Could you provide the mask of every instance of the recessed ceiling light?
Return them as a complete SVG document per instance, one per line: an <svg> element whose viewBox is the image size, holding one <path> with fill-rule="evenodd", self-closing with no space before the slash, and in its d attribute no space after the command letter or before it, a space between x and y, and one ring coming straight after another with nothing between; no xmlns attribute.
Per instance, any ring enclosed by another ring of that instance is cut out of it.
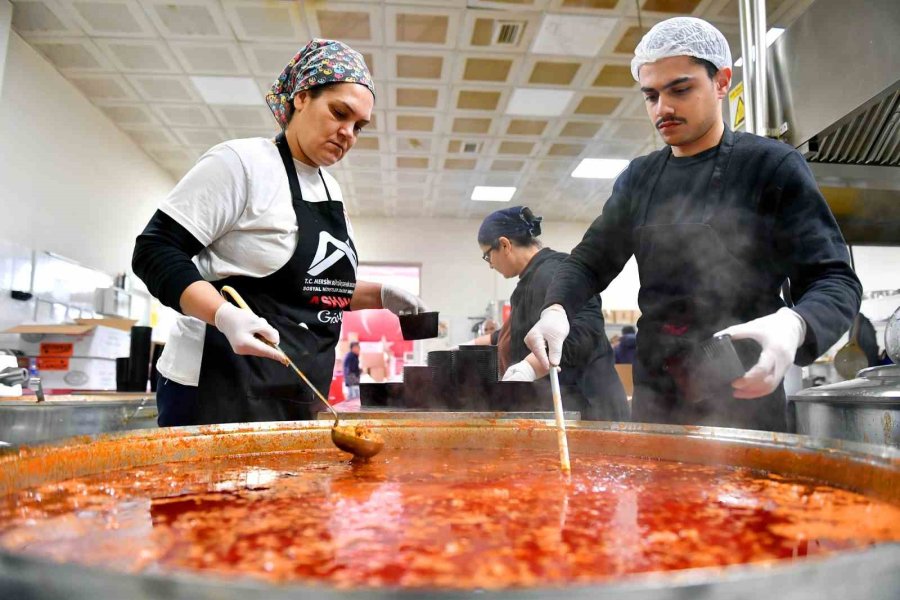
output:
<svg viewBox="0 0 900 600"><path fill-rule="evenodd" d="M531 52L537 54L592 57L596 56L615 27L617 19L601 17L589 17L582 15L546 15L532 45Z"/></svg>
<svg viewBox="0 0 900 600"><path fill-rule="evenodd" d="M574 91L537 88L515 88L511 96L506 111L507 115L530 116L558 116L563 113L574 95Z"/></svg>
<svg viewBox="0 0 900 600"><path fill-rule="evenodd" d="M206 103L212 105L247 105L260 106L264 105L264 99L255 81L251 78L237 77L191 76L190 79Z"/></svg>
<svg viewBox="0 0 900 600"><path fill-rule="evenodd" d="M784 28L772 28L767 31L765 39L767 47L771 46L782 34L784 32ZM741 57L736 60L733 66L738 67L742 67L743 63L743 57ZM751 52L755 50L755 46L751 46Z"/></svg>
<svg viewBox="0 0 900 600"><path fill-rule="evenodd" d="M509 202L516 190L516 187L490 186L475 186L470 200L478 201L501 202Z"/></svg>
<svg viewBox="0 0 900 600"><path fill-rule="evenodd" d="M630 161L622 159L592 159L588 158L581 161L581 162L572 173L571 176L577 178L606 179L614 179L626 168Z"/></svg>

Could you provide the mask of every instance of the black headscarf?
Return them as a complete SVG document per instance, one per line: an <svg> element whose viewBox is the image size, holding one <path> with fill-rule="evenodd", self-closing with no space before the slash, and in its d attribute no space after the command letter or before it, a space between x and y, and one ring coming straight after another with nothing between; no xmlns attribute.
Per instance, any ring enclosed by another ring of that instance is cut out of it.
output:
<svg viewBox="0 0 900 600"><path fill-rule="evenodd" d="M494 246L500 237L505 237L521 245L525 245L541 234L541 225L542 217L534 215L528 207L520 206L515 206L493 212L485 218L479 230L477 238L479 244L487 246Z"/></svg>

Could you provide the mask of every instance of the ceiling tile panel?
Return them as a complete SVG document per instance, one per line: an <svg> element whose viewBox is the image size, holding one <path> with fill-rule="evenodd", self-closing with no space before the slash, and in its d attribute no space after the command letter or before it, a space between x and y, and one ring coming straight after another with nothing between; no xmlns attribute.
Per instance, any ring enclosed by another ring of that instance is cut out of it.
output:
<svg viewBox="0 0 900 600"><path fill-rule="evenodd" d="M354 146L353 150L369 150L376 151L380 149L379 138L374 136L368 136L364 134L358 138L356 143Z"/></svg>
<svg viewBox="0 0 900 600"><path fill-rule="evenodd" d="M535 143L531 142L503 141L499 145L498 150L498 154L530 155L534 149Z"/></svg>
<svg viewBox="0 0 900 600"><path fill-rule="evenodd" d="M566 86L572 83L581 65L580 63L547 61L537 61L534 65L528 80L529 84L544 84Z"/></svg>
<svg viewBox="0 0 900 600"><path fill-rule="evenodd" d="M513 64L511 60L487 58L466 58L463 75L463 79L467 81L506 82Z"/></svg>
<svg viewBox="0 0 900 600"><path fill-rule="evenodd" d="M110 105L100 105L99 108L108 117L116 123L120 125L138 125L143 126L158 125L160 122L146 105L140 104L114 104Z"/></svg>
<svg viewBox="0 0 900 600"><path fill-rule="evenodd" d="M95 101L110 100L139 100L138 96L133 90L132 86L121 75L113 74L104 75L100 74L96 75L69 75L68 80L90 99Z"/></svg>
<svg viewBox="0 0 900 600"><path fill-rule="evenodd" d="M223 0L222 4L225 15L239 41L257 41L265 43L280 42L293 42L296 47L295 52L307 40L312 37L301 15L299 3L286 0L268 0L264 2Z"/></svg>
<svg viewBox="0 0 900 600"><path fill-rule="evenodd" d="M219 120L222 126L232 128L243 128L247 129L256 128L272 128L275 124L272 114L267 108L260 108L244 106L213 106L212 110Z"/></svg>
<svg viewBox="0 0 900 600"><path fill-rule="evenodd" d="M603 87L632 88L637 85L631 74L630 66L624 65L606 64L602 68L592 83L593 87Z"/></svg>
<svg viewBox="0 0 900 600"><path fill-rule="evenodd" d="M577 114L596 115L609 115L618 107L622 100L620 97L612 97L588 95L582 98L574 112Z"/></svg>
<svg viewBox="0 0 900 600"><path fill-rule="evenodd" d="M327 9L322 8L315 11L318 23L319 35L326 39L335 39L351 41L373 41L373 31L370 14L364 11L347 11Z"/></svg>
<svg viewBox="0 0 900 600"><path fill-rule="evenodd" d="M492 122L491 119L469 118L456 118L453 120L452 131L455 133L488 134Z"/></svg>
<svg viewBox="0 0 900 600"><path fill-rule="evenodd" d="M410 107L433 108L437 107L438 97L438 89L397 87L396 92L396 106L401 107Z"/></svg>
<svg viewBox="0 0 900 600"><path fill-rule="evenodd" d="M472 170L476 168L477 164L477 160L473 159L447 158L444 162L444 168L452 170Z"/></svg>
<svg viewBox="0 0 900 600"><path fill-rule="evenodd" d="M247 75L250 71L243 54L235 44L225 43L178 41L173 41L169 45L185 72L194 75Z"/></svg>
<svg viewBox="0 0 900 600"><path fill-rule="evenodd" d="M50 0L46 1L40 0L17 0L12 3L13 9L11 26L14 30L25 38L35 35L41 36L60 35L70 36L81 33L81 29L60 5Z"/></svg>
<svg viewBox="0 0 900 600"><path fill-rule="evenodd" d="M396 77L404 79L430 79L432 80L441 79L443 70L444 58L437 56L420 56L405 54L401 54L396 56Z"/></svg>
<svg viewBox="0 0 900 600"><path fill-rule="evenodd" d="M547 151L547 155L556 157L563 156L578 156L583 151L585 147L579 144L553 143Z"/></svg>
<svg viewBox="0 0 900 600"><path fill-rule="evenodd" d="M174 102L195 102L201 100L188 78L183 76L131 75L127 77L144 99L151 101Z"/></svg>
<svg viewBox="0 0 900 600"><path fill-rule="evenodd" d="M501 91L488 91L460 90L456 106L458 109L469 110L495 111L498 107L501 95Z"/></svg>
<svg viewBox="0 0 900 600"><path fill-rule="evenodd" d="M603 123L596 122L574 121L569 121L564 125L559 134L561 137L568 137L591 138L595 136L601 127Z"/></svg>
<svg viewBox="0 0 900 600"><path fill-rule="evenodd" d="M204 104L159 104L155 106L156 113L164 123L171 126L182 127L216 127L220 125L209 108Z"/></svg>
<svg viewBox="0 0 900 600"><path fill-rule="evenodd" d="M125 39L97 39L98 46L110 60L120 71L134 73L181 73L181 68L178 62L165 43L161 40Z"/></svg>
<svg viewBox="0 0 900 600"><path fill-rule="evenodd" d="M28 42L60 71L100 72L113 70L112 64L104 55L97 45L87 38L40 38L31 38Z"/></svg>
<svg viewBox="0 0 900 600"><path fill-rule="evenodd" d="M532 135L537 136L542 135L548 124L548 121L544 120L533 120L515 119L510 122L506 133L510 135Z"/></svg>
<svg viewBox="0 0 900 600"><path fill-rule="evenodd" d="M216 0L141 0L142 4L146 7L148 16L165 38L172 39L220 39L224 40L233 39L234 34L226 19L220 3Z"/></svg>
<svg viewBox="0 0 900 600"><path fill-rule="evenodd" d="M396 126L398 131L413 131L430 132L434 129L435 117L419 115L397 115L396 120Z"/></svg>
<svg viewBox="0 0 900 600"><path fill-rule="evenodd" d="M396 31L396 41L419 44L445 45L447 40L449 16L441 14L396 13L395 17Z"/></svg>
<svg viewBox="0 0 900 600"><path fill-rule="evenodd" d="M152 37L157 35L141 6L136 0L58 0L85 32L95 36Z"/></svg>
<svg viewBox="0 0 900 600"><path fill-rule="evenodd" d="M298 45L282 44L241 44L251 72L255 75L264 77L267 82L267 86L272 83L299 50Z"/></svg>

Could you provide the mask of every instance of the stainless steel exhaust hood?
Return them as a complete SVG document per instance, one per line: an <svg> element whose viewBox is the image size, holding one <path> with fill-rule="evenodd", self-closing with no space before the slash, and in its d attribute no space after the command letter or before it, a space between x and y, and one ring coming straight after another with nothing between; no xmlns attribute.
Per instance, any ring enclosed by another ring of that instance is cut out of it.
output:
<svg viewBox="0 0 900 600"><path fill-rule="evenodd" d="M841 226L848 244L900 244L900 69L900 0L867 0L863 2L849 2L845 0L817 0L768 48L768 130L782 134L780 138L798 148L808 161Z"/></svg>

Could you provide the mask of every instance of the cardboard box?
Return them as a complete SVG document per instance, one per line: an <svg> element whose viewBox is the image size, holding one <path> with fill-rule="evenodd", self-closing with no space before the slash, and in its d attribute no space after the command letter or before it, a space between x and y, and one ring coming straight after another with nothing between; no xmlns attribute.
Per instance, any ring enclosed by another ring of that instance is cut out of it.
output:
<svg viewBox="0 0 900 600"><path fill-rule="evenodd" d="M129 356L130 350L130 332L120 328L88 323L55 325L39 324L27 324L14 327L3 333L19 333L22 337L21 349L30 357L36 357L36 365L45 390L116 390L116 358Z"/></svg>
<svg viewBox="0 0 900 600"><path fill-rule="evenodd" d="M42 360L46 363L47 359L38 358L38 368L44 390L49 393L53 393L63 390L116 390L116 363L115 359L99 358L71 358L65 359L65 369L50 368L45 364L43 369L41 365Z"/></svg>
<svg viewBox="0 0 900 600"><path fill-rule="evenodd" d="M86 358L101 358L112 359L129 356L130 350L130 332L117 328L99 325L64 324L60 325L34 324L25 324L8 329L3 333L17 333L22 335L22 349L28 356L41 357L69 358L73 357Z"/></svg>
<svg viewBox="0 0 900 600"><path fill-rule="evenodd" d="M80 325L92 325L105 326L123 330L130 333L131 328L137 324L138 320L118 317L102 317L104 318L89 319L79 318L74 321Z"/></svg>

